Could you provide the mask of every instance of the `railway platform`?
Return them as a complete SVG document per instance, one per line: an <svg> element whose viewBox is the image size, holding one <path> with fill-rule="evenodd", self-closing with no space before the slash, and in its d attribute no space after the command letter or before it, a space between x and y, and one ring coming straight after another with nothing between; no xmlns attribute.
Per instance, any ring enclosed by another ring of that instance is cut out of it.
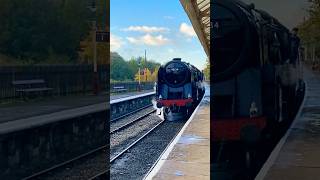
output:
<svg viewBox="0 0 320 180"><path fill-rule="evenodd" d="M320 73L312 71L309 67L304 67L304 79L306 83L306 90L304 99L297 115L287 132L279 142L271 154L256 178L258 180L262 179L271 180L311 180L320 179L320 102Z"/></svg>
<svg viewBox="0 0 320 180"><path fill-rule="evenodd" d="M105 145L106 134L107 120L110 113L110 108L107 103L108 99L107 94L96 95L77 95L61 97L51 97L31 100L26 102L16 102L0 105L0 176L4 179L20 179L26 177L72 158L73 158L97 148ZM116 100L125 99L123 93L122 96L114 97Z"/></svg>
<svg viewBox="0 0 320 180"><path fill-rule="evenodd" d="M66 110L75 109L82 107L103 103L107 101L107 93L96 96L94 95L75 95L59 97L52 97L37 99L31 101L23 102L15 102L7 104L0 104L0 124L6 122L27 118L43 115L49 114L57 112ZM128 97L133 96L139 95L151 92L152 90L148 91L136 92L123 93L116 95L110 96L110 100L120 99Z"/></svg>
<svg viewBox="0 0 320 180"><path fill-rule="evenodd" d="M158 161L152 169L148 174L145 179L161 180L168 179L178 179L191 180L195 179L199 180L210 179L210 87L206 85L206 92L205 96L200 104L193 114L189 119L176 137L167 148Z"/></svg>
<svg viewBox="0 0 320 180"><path fill-rule="evenodd" d="M154 92L154 90L142 90L144 91L136 92L131 92L123 93L115 95L115 94L110 96L110 100L120 99L121 98L125 98L133 96L140 95L152 92Z"/></svg>

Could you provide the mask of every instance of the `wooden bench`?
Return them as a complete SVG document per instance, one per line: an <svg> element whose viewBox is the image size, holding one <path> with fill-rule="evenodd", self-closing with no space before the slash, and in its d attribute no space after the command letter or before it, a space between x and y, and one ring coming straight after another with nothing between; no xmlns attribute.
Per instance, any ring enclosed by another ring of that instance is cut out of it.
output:
<svg viewBox="0 0 320 180"><path fill-rule="evenodd" d="M114 92L120 93L121 92L125 92L128 90L123 86L114 86L113 88Z"/></svg>
<svg viewBox="0 0 320 180"><path fill-rule="evenodd" d="M12 81L12 86L13 84L16 93L17 93L25 99L25 97L29 97L33 94L37 93L39 95L45 93L52 90L52 88L47 87L45 80L41 79L33 79L31 80L18 80Z"/></svg>

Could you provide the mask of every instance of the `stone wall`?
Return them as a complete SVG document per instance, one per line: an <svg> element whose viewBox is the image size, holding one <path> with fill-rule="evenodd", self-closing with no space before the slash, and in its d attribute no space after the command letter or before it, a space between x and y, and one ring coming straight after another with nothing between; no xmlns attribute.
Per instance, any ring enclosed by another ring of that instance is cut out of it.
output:
<svg viewBox="0 0 320 180"><path fill-rule="evenodd" d="M72 158L96 148L107 144L108 135L107 130L109 127L107 123L107 117L109 117L109 111L105 110L104 111L94 112L69 119L62 120L40 126L8 133L0 136L0 175L1 179L20 179L39 171L50 167L55 164L59 163Z"/></svg>

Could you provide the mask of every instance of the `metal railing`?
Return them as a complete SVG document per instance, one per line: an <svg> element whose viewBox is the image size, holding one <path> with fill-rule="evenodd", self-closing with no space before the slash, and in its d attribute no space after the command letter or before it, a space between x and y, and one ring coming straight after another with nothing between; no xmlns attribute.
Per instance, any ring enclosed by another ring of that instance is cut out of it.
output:
<svg viewBox="0 0 320 180"><path fill-rule="evenodd" d="M127 92L138 91L139 89L139 83L137 82L113 82L111 83L110 84L110 91L111 93L115 93L116 92L114 87L123 87ZM152 90L154 86L154 82L141 82L140 86L140 90Z"/></svg>

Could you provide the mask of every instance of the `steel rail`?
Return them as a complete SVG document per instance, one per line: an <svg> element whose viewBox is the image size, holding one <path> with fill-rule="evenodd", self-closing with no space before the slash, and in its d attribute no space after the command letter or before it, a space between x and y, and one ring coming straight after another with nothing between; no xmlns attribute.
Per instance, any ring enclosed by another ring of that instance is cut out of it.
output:
<svg viewBox="0 0 320 180"><path fill-rule="evenodd" d="M152 132L164 122L165 121L162 121L156 125L146 133L142 136L132 143L126 148L119 153L117 155L110 159L110 164L112 163L126 152L134 146L148 135Z"/></svg>
<svg viewBox="0 0 320 180"><path fill-rule="evenodd" d="M118 120L131 115L137 112L147 108L153 106L151 103L150 105L146 105L146 106L140 108L128 113L112 119L111 120L110 122L116 122Z"/></svg>
<svg viewBox="0 0 320 180"><path fill-rule="evenodd" d="M157 110L153 110L149 112L148 113L141 116L121 126L115 129L110 131L110 134L112 134L118 131L122 130L127 127L136 122L143 119L144 118L155 112Z"/></svg>
<svg viewBox="0 0 320 180"><path fill-rule="evenodd" d="M38 172L30 176L26 177L25 177L21 180L27 180L36 178L45 174L49 172L65 166L74 162L75 161L79 160L91 155L104 149L107 148L107 145L105 145L97 148L86 153L80 155L74 158L63 162L59 164L53 166L49 168Z"/></svg>

